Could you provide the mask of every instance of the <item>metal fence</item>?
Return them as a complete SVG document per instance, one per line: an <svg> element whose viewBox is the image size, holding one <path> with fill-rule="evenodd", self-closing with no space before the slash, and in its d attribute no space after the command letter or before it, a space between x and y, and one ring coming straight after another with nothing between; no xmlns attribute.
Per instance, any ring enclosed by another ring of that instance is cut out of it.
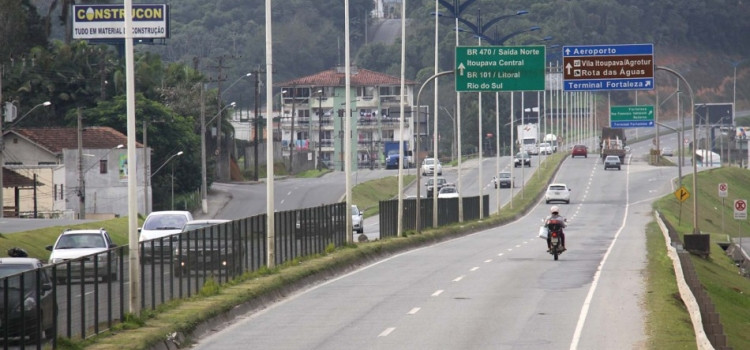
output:
<svg viewBox="0 0 750 350"><path fill-rule="evenodd" d="M4 348L28 348L56 347L56 336L84 339L109 329L129 312L129 291L128 246L119 246L104 252L66 261L2 278L0 284L2 288L0 324L0 336ZM223 284L246 272L251 272L267 265L267 246L266 215L262 214L140 243L141 261L141 309L153 309L171 300L190 297L198 293L209 279ZM297 258L325 252L326 246L342 246L351 230L346 229L346 215L351 215L344 202L317 207L275 213L275 263L279 265Z"/></svg>
<svg viewBox="0 0 750 350"><path fill-rule="evenodd" d="M398 200L381 201L379 204L380 232L380 237L395 237L397 233ZM459 222L458 207L458 198L439 198L438 201L438 225L441 226L457 222ZM403 199L403 230L416 230L416 219L417 203L416 198ZM420 199L420 220L422 229L432 227L433 219L433 197ZM473 197L463 197L464 220L472 220L479 219L479 196ZM489 195L482 196L483 203L484 217L489 217Z"/></svg>

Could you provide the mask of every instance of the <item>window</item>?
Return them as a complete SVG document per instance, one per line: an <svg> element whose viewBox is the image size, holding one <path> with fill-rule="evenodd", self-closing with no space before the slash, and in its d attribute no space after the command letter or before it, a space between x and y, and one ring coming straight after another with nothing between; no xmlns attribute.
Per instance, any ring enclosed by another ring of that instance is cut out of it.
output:
<svg viewBox="0 0 750 350"><path fill-rule="evenodd" d="M101 159L99 162L99 168L100 174L107 174L108 170L107 164L107 160L105 159Z"/></svg>
<svg viewBox="0 0 750 350"><path fill-rule="evenodd" d="M381 97L386 96L398 96L400 91L400 86L384 86L380 87L379 92Z"/></svg>

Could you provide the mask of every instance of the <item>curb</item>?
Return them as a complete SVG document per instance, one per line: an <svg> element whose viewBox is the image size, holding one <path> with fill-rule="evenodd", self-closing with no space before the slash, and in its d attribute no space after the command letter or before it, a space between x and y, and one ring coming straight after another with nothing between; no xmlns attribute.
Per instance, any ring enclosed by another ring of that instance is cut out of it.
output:
<svg viewBox="0 0 750 350"><path fill-rule="evenodd" d="M696 344L698 349L703 350L715 349L709 341L704 329L700 309L697 300L687 284L676 248L672 244L667 228L655 210L654 214L655 220L658 224L664 236L668 255L673 262L673 267L675 271L675 277L680 295L690 316L696 337Z"/></svg>

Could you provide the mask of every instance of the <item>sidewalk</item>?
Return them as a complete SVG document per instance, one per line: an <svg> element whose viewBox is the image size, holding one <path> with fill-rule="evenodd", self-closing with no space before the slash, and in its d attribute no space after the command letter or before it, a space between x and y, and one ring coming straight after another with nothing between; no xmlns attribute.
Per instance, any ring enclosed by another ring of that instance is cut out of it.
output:
<svg viewBox="0 0 750 350"><path fill-rule="evenodd" d="M192 213L195 219L214 219L218 214L232 199L231 193L219 190L213 189L209 189L207 193L208 213L203 213L201 208L199 208Z"/></svg>

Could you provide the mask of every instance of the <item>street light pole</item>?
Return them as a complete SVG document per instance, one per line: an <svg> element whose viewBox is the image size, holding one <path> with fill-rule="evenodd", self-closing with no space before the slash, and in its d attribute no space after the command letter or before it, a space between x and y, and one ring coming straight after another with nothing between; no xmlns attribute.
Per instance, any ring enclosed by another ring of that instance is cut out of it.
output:
<svg viewBox="0 0 750 350"><path fill-rule="evenodd" d="M4 162L4 136L2 123L3 119L0 115L0 218L4 218L4 194L3 196L4 188L4 180L3 176ZM51 105L51 102L45 101L44 103L38 104L33 107L20 118L19 118L8 128L10 129L27 116L33 111L37 108L42 106L46 107ZM0 68L0 80L2 75L2 71ZM2 95L0 91L0 97Z"/></svg>
<svg viewBox="0 0 750 350"><path fill-rule="evenodd" d="M317 138L318 153L316 159L317 164L316 169L321 170L322 168L322 157L321 159L322 151L322 143L321 145L322 137L322 118L323 114L322 109L322 98L324 92L322 88L317 91L318 95L319 104L318 115L318 140Z"/></svg>
<svg viewBox="0 0 750 350"><path fill-rule="evenodd" d="M202 167L201 169L202 183L201 187L202 207L202 211L205 215L208 211L207 202L207 181L206 148L206 124L208 124L219 116L227 108L236 106L235 101L225 106L213 117L207 122L205 120L205 102L203 97L204 89L202 85L201 92L201 163ZM155 172L150 175L155 175Z"/></svg>

